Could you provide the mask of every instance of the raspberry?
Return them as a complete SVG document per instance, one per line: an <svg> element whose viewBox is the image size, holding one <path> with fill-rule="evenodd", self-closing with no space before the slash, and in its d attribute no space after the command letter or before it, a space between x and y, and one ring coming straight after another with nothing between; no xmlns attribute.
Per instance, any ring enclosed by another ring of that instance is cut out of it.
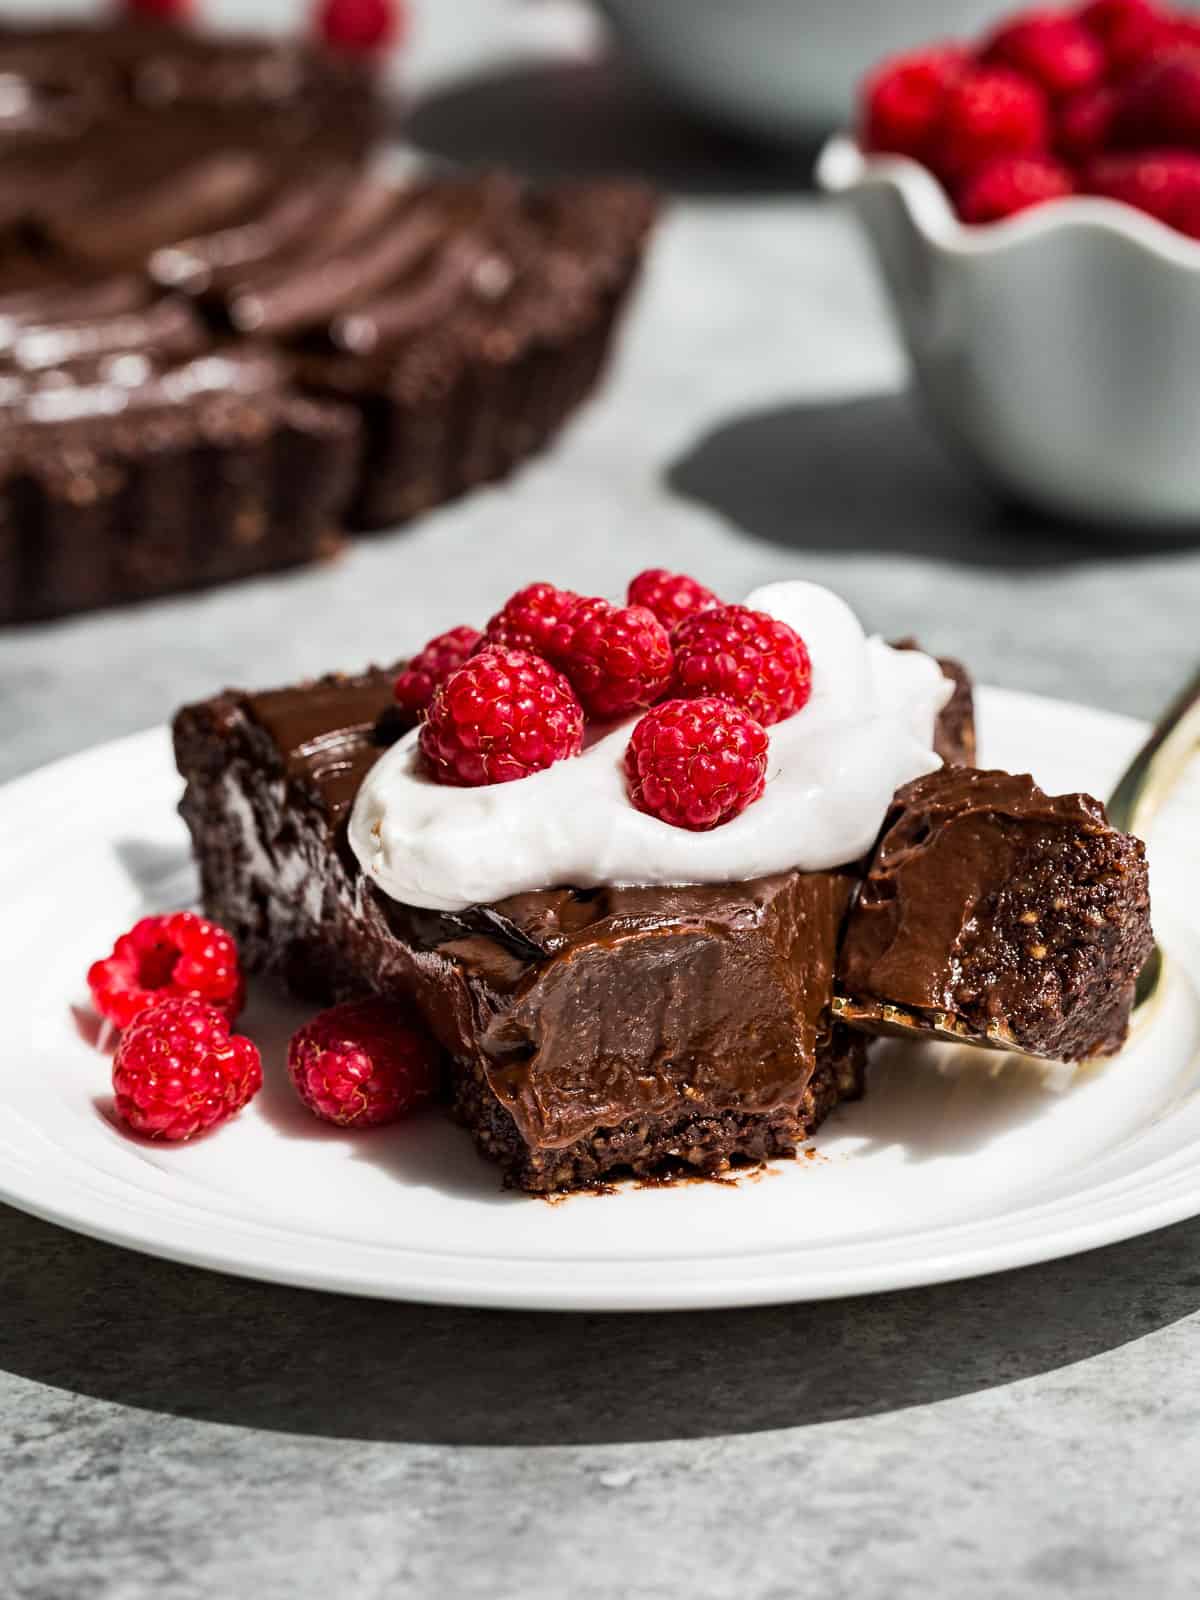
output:
<svg viewBox="0 0 1200 1600"><path fill-rule="evenodd" d="M126 14L144 21L163 22L184 22L191 17L194 9L193 0L123 0L123 8Z"/></svg>
<svg viewBox="0 0 1200 1600"><path fill-rule="evenodd" d="M534 583L518 591L488 623L485 632L486 642L512 649L529 651L555 661L569 640L573 615L582 601L579 595L546 583Z"/></svg>
<svg viewBox="0 0 1200 1600"><path fill-rule="evenodd" d="M766 727L786 719L802 709L811 694L811 663L805 642L790 626L767 615L737 604L709 610L684 622L675 638L675 693L688 698L716 695L743 708Z"/></svg>
<svg viewBox="0 0 1200 1600"><path fill-rule="evenodd" d="M379 53L397 42L400 36L403 13L397 0L321 0L316 17L317 30L324 43L331 48L353 54L369 55Z"/></svg>
<svg viewBox="0 0 1200 1600"><path fill-rule="evenodd" d="M672 678L673 654L667 631L652 611L642 606L616 607L603 600L590 600L578 607L568 645L561 657L561 664L588 716L602 720L620 716L651 704L663 693Z"/></svg>
<svg viewBox="0 0 1200 1600"><path fill-rule="evenodd" d="M435 692L420 732L420 747L436 781L453 786L480 786L518 780L578 753L582 746L583 710L565 677L542 658L527 652L493 647L483 650L450 675Z"/></svg>
<svg viewBox="0 0 1200 1600"><path fill-rule="evenodd" d="M628 588L628 601L631 606L640 606L652 611L670 635L689 616L721 604L719 598L710 590L689 576L652 568L642 572L632 579Z"/></svg>
<svg viewBox="0 0 1200 1600"><path fill-rule="evenodd" d="M1056 113L1055 144L1058 150L1071 161L1078 162L1089 159L1105 148L1117 105L1117 95L1111 87L1102 86L1080 92L1064 101Z"/></svg>
<svg viewBox="0 0 1200 1600"><path fill-rule="evenodd" d="M862 93L863 108L861 138L865 150L904 154L923 161L929 154L949 86L963 74L969 57L959 46L947 45L891 58L883 62L866 80Z"/></svg>
<svg viewBox="0 0 1200 1600"><path fill-rule="evenodd" d="M288 1051L288 1070L299 1098L317 1117L344 1127L371 1127L393 1122L431 1099L437 1091L440 1073L440 1053L431 1037L414 1023L410 1010L395 1001L376 997L344 1003L321 1012L292 1037Z"/></svg>
<svg viewBox="0 0 1200 1600"><path fill-rule="evenodd" d="M401 708L417 717L427 707L435 689L476 651L483 638L479 631L469 626L460 626L434 637L407 664L395 680L394 689L395 700Z"/></svg>
<svg viewBox="0 0 1200 1600"><path fill-rule="evenodd" d="M103 1016L124 1029L147 1007L167 998L193 997L207 1002L233 1021L244 1004L244 987L236 944L224 928L189 911L143 918L116 940L111 955L92 964L86 977L95 1009Z"/></svg>
<svg viewBox="0 0 1200 1600"><path fill-rule="evenodd" d="M1200 154L1187 151L1167 150L1106 156L1093 163L1084 176L1088 192L1130 204L1192 237L1200 237Z"/></svg>
<svg viewBox="0 0 1200 1600"><path fill-rule="evenodd" d="M1107 46L1120 31L1131 24L1161 20L1150 0L1091 0L1076 12L1077 21Z"/></svg>
<svg viewBox="0 0 1200 1600"><path fill-rule="evenodd" d="M1200 144L1200 53L1193 51L1169 56L1144 67L1132 76L1121 92L1111 127L1110 143L1115 147L1149 149Z"/></svg>
<svg viewBox="0 0 1200 1600"><path fill-rule="evenodd" d="M1096 0L1079 12L1079 20L1102 42L1111 75L1121 76L1147 63L1179 42L1178 20L1160 11L1145 0Z"/></svg>
<svg viewBox="0 0 1200 1600"><path fill-rule="evenodd" d="M134 1131L152 1138L181 1142L206 1131L240 1111L263 1084L260 1054L250 1039L231 1033L229 1020L210 1005L194 998L164 999L144 1011L122 1037L114 1057L112 1078L118 1116Z"/></svg>
<svg viewBox="0 0 1200 1600"><path fill-rule="evenodd" d="M1037 155L1047 149L1049 134L1048 100L1039 87L1006 68L996 67L971 71L948 90L933 157L934 167L946 177L965 177L999 155Z"/></svg>
<svg viewBox="0 0 1200 1600"><path fill-rule="evenodd" d="M744 710L717 696L672 700L654 707L635 725L625 756L625 770L634 807L672 826L704 832L730 820L761 796L764 791L769 739L764 727Z"/></svg>
<svg viewBox="0 0 1200 1600"><path fill-rule="evenodd" d="M984 48L981 58L989 65L1008 67L1041 86L1050 97L1061 97L1099 84L1107 68L1105 54L1098 40L1078 19L1062 12L1038 10L1020 14L998 27Z"/></svg>
<svg viewBox="0 0 1200 1600"><path fill-rule="evenodd" d="M1071 172L1059 163L1047 158L1001 157L988 164L966 181L959 195L959 214L967 223L980 224L997 221L1043 203L1069 195L1075 190Z"/></svg>

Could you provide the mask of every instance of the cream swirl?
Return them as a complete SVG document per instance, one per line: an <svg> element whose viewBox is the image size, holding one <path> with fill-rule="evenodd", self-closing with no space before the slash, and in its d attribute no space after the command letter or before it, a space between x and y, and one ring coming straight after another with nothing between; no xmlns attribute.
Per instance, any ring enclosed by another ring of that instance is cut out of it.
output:
<svg viewBox="0 0 1200 1600"><path fill-rule="evenodd" d="M801 713L771 728L767 787L761 799L731 821L705 834L680 830L634 809L627 794L622 763L634 716L604 731L579 756L516 782L472 789L436 785L424 772L414 731L377 762L360 789L350 821L349 840L363 870L395 901L448 912L551 886L676 885L742 881L793 868L818 871L855 860L871 847L897 787L941 765L932 748L936 718L953 690L935 661L919 652L895 651L878 638L867 639L851 610L834 593L797 580L756 590L746 603L791 624L805 639L813 662L813 695Z"/></svg>

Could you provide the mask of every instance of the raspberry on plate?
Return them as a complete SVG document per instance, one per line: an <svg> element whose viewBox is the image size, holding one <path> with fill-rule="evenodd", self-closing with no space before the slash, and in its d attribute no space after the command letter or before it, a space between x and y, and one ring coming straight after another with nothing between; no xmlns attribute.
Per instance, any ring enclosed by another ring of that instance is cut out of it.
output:
<svg viewBox="0 0 1200 1600"><path fill-rule="evenodd" d="M440 1081L441 1052L427 1031L415 1023L411 1010L399 1003L378 997L349 1001L321 1012L291 1037L287 1060L289 1073L299 1098L316 1117L343 1127L371 1127L393 1122L434 1098Z"/></svg>
<svg viewBox="0 0 1200 1600"><path fill-rule="evenodd" d="M186 911L143 918L117 939L110 955L93 963L86 976L94 1007L104 1017L123 1029L148 1007L166 998L193 997L207 1002L233 1021L244 1003L244 986L236 943L224 928L194 913Z"/></svg>
<svg viewBox="0 0 1200 1600"><path fill-rule="evenodd" d="M1069 170L1060 163L1048 158L1002 157L993 161L966 180L958 196L959 215L968 223L981 224L997 221L1048 201L1065 197L1074 192L1074 182Z"/></svg>
<svg viewBox="0 0 1200 1600"><path fill-rule="evenodd" d="M601 599L584 602L576 611L570 641L559 660L587 715L598 720L610 719L652 704L667 689L673 670L673 653L667 630L653 612L642 606L616 607Z"/></svg>
<svg viewBox="0 0 1200 1600"><path fill-rule="evenodd" d="M1181 149L1108 155L1100 158L1087 169L1084 182L1088 192L1127 203L1194 238L1200 238L1200 154Z"/></svg>
<svg viewBox="0 0 1200 1600"><path fill-rule="evenodd" d="M1008 67L1039 84L1051 97L1060 97L1092 87L1102 81L1107 65L1103 48L1093 33L1077 18L1057 10L1037 10L1020 14L999 25L983 49L982 58L987 64Z"/></svg>
<svg viewBox="0 0 1200 1600"><path fill-rule="evenodd" d="M435 691L420 733L420 748L436 781L447 785L473 787L519 780L581 751L584 711L566 678L543 658L528 652L489 646L452 673Z"/></svg>
<svg viewBox="0 0 1200 1600"><path fill-rule="evenodd" d="M966 177L993 158L1003 155L1027 155L1043 153L1048 147L1050 129L1048 103L1044 92L1035 84L1006 67L974 69L949 87L932 157L933 167L947 177Z"/></svg>
<svg viewBox="0 0 1200 1600"><path fill-rule="evenodd" d="M811 695L811 663L805 642L789 625L764 613L737 604L706 611L683 623L675 637L675 664L674 693L684 697L718 696L740 706L765 727L786 719L802 709Z"/></svg>
<svg viewBox="0 0 1200 1600"><path fill-rule="evenodd" d="M573 616L583 598L572 591L560 589L548 583L538 582L527 586L514 594L488 623L485 632L488 643L542 655L548 660L556 661L569 639Z"/></svg>
<svg viewBox="0 0 1200 1600"><path fill-rule="evenodd" d="M320 0L316 18L317 30L324 43L332 48L354 54L370 55L384 50L399 41L403 19L403 10L398 0Z"/></svg>
<svg viewBox="0 0 1200 1600"><path fill-rule="evenodd" d="M449 675L471 657L483 639L483 635L476 629L469 626L459 626L443 633L430 640L402 669L395 680L394 693L397 705L414 716L419 716L427 707L435 690Z"/></svg>
<svg viewBox="0 0 1200 1600"><path fill-rule="evenodd" d="M632 803L639 809L670 825L694 831L707 831L729 821L763 794L769 745L766 729L743 709L713 695L694 699L671 700L652 708L637 722L626 750L625 767Z"/></svg>
<svg viewBox="0 0 1200 1600"><path fill-rule="evenodd" d="M688 575L672 573L664 569L650 568L640 573L631 580L627 594L630 606L642 606L654 613L670 635L686 617L721 604L720 597Z"/></svg>
<svg viewBox="0 0 1200 1600"><path fill-rule="evenodd" d="M208 1130L240 1111L263 1084L260 1054L249 1038L231 1033L228 1019L206 1002L191 998L163 999L143 1012L123 1034L113 1061L112 1077L117 1115L137 1134L178 1143Z"/></svg>
<svg viewBox="0 0 1200 1600"><path fill-rule="evenodd" d="M887 59L867 78L863 90L862 144L866 150L900 154L923 160L930 156L948 88L961 76L968 63L967 52L957 45L944 45Z"/></svg>

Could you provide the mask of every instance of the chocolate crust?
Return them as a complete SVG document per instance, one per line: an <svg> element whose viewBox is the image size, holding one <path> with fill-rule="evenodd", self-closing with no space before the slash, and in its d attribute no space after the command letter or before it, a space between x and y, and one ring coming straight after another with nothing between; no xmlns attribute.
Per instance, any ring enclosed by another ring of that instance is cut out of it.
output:
<svg viewBox="0 0 1200 1600"><path fill-rule="evenodd" d="M843 939L838 972L842 1020L886 1033L888 1007L909 1012L929 1026L1055 1059L1076 1060L1113 1054L1125 1040L1136 979L1153 946L1145 849L1140 840L1112 829L1099 802L1086 795L1048 796L1027 776L966 769L943 769L899 790Z"/></svg>
<svg viewBox="0 0 1200 1600"><path fill-rule="evenodd" d="M24 428L0 437L0 622L29 621L166 594L322 558L336 550L338 517L351 483L360 444L352 413L293 395L257 396L214 395L192 406L100 428Z"/></svg>
<svg viewBox="0 0 1200 1600"><path fill-rule="evenodd" d="M533 1193L557 1193L594 1186L629 1176L647 1179L683 1176L716 1177L739 1165L757 1164L772 1159L792 1159L838 1104L860 1098L865 1088L868 1040L848 1029L837 1028L818 1053L816 1068L798 1103L762 1115L730 1112L630 1117L614 1127L601 1127L565 1148L537 1149L527 1145L511 1116L489 1091L481 1071L456 1074L451 1112L471 1133L481 1154L500 1165L506 1185Z"/></svg>

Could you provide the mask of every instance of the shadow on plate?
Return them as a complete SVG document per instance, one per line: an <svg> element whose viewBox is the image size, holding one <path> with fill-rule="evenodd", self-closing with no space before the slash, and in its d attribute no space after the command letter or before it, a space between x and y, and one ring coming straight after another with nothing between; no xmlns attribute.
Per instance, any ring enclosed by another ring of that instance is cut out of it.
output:
<svg viewBox="0 0 1200 1600"><path fill-rule="evenodd" d="M740 140L688 118L617 60L523 65L478 76L427 96L416 105L403 130L405 137L429 154L469 166L504 164L537 178L608 175L617 172L641 176L668 192L710 195L809 191L811 174L816 149L787 155Z"/></svg>
<svg viewBox="0 0 1200 1600"><path fill-rule="evenodd" d="M1000 1054L989 1071L981 1071L977 1052L949 1050L943 1046L888 1041L879 1046L872 1064L870 1092L861 1100L841 1108L832 1127L863 1142L862 1156L887 1148L900 1150L906 1163L970 1154L1017 1127L1026 1127L1050 1107L1071 1079L1071 1069ZM338 1130L314 1118L294 1095L285 1067L289 1038L314 1009L271 992L270 985L254 983L239 1027L258 1043L264 1063L264 1084L253 1109L283 1138L313 1144L344 1144L355 1160L370 1163L408 1186L499 1205L530 1204L524 1196L501 1190L496 1169L478 1156L468 1133L452 1123L442 1108L434 1108L394 1129ZM736 1179L745 1183L757 1175L757 1168Z"/></svg>
<svg viewBox="0 0 1200 1600"><path fill-rule="evenodd" d="M131 837L117 840L113 848L123 870L142 898L142 914L156 914L167 910L184 908L194 904L197 896L196 871L188 845L183 842L176 846L167 846L154 841Z"/></svg>
<svg viewBox="0 0 1200 1600"><path fill-rule="evenodd" d="M715 510L760 540L798 550L838 553L905 554L1001 569L1059 568L1083 561L1129 559L1184 550L1185 540L1148 534L1090 536L1088 532L994 497L953 465L911 394L891 394L831 403L798 403L747 414L712 430L669 469L668 481L675 493Z"/></svg>
<svg viewBox="0 0 1200 1600"><path fill-rule="evenodd" d="M982 1061L979 1051L918 1042L887 1040L876 1045L872 1057L868 1092L862 1100L839 1107L829 1128L864 1142L853 1159L869 1158L887 1150L899 1151L906 1165L970 1155L1017 1128L1024 1129L1053 1107L1075 1080L1079 1069L1002 1052Z"/></svg>

